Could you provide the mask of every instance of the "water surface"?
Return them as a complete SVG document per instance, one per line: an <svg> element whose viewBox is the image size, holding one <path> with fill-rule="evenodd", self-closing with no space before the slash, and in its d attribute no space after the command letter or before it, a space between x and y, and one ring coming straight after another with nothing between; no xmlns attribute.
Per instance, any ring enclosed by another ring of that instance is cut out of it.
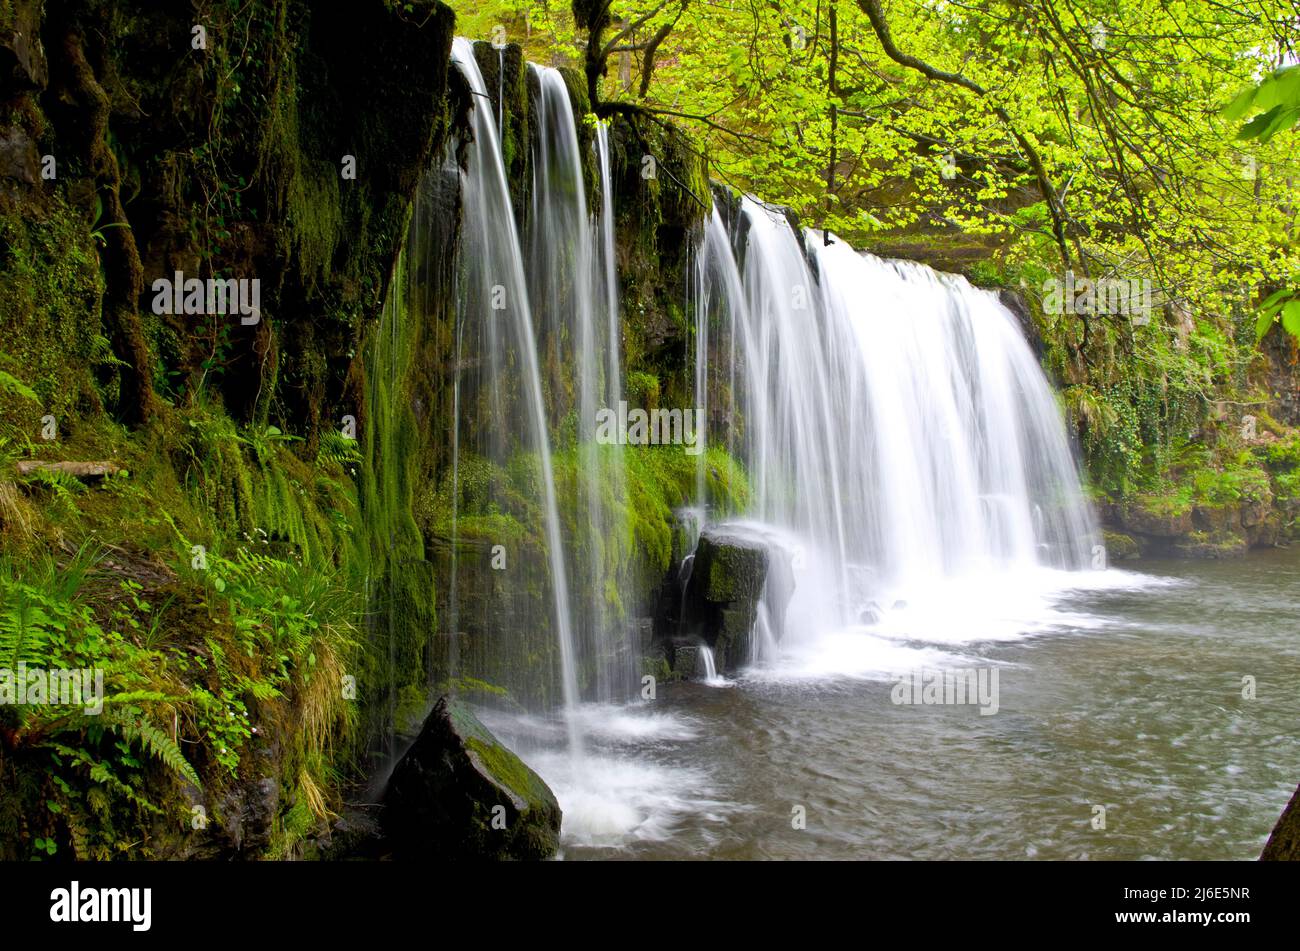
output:
<svg viewBox="0 0 1300 951"><path fill-rule="evenodd" d="M1073 576L1079 587L972 592L969 607L954 595L937 599L942 612L903 608L874 626L791 642L781 660L718 687L694 683L661 685L653 702L582 709L589 754L580 762L561 749L529 746L547 738L544 723L494 720L554 788L565 812L564 858L691 859L1255 859L1300 778L1300 635L1300 554L1299 550L1255 553L1245 559L1216 562L1142 562L1141 573L1114 570ZM977 706L898 705L890 697L898 675L916 669L998 668L999 710L982 716ZM1255 699L1243 698L1244 677L1255 677ZM803 809L807 828L793 829L796 806ZM1097 806L1105 807L1105 829L1094 828Z"/></svg>

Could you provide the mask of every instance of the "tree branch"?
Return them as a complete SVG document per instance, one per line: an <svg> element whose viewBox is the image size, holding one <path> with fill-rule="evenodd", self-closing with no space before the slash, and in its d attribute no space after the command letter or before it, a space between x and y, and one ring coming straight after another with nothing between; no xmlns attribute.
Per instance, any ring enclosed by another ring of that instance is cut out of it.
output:
<svg viewBox="0 0 1300 951"><path fill-rule="evenodd" d="M1071 262L1060 204L1037 149L1015 126L1006 110L992 101L988 90L966 76L942 70L900 50L893 41L888 24L878 0L856 0L857 4L867 16L884 52L896 63L920 73L931 80L964 88L989 102L990 109L1005 126L1025 154L1046 203L1053 222L1053 232L1064 266L1069 269Z"/></svg>

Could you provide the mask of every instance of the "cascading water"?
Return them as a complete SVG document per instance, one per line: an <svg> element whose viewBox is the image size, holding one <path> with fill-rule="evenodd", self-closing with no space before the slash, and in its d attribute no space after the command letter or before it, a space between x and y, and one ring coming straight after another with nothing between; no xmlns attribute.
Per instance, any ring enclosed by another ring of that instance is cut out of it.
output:
<svg viewBox="0 0 1300 951"><path fill-rule="evenodd" d="M473 133L462 182L464 216L460 311L458 317L477 338L476 352L479 356L479 389L487 391L484 411L489 414L486 446L477 447L489 457L505 462L508 456L507 434L525 432L523 447L535 454L540 476L553 605L553 623L559 653L561 685L569 747L575 758L581 755L583 744L576 713L579 700L575 647L566 568L549 435L525 267L493 114L485 105L490 100L470 42L459 38L453 41L452 59L467 81L474 99L470 112ZM508 322L513 333L507 336L499 324ZM506 374L507 352L511 357L511 374Z"/></svg>
<svg viewBox="0 0 1300 951"><path fill-rule="evenodd" d="M747 198L730 228L715 208L692 249L694 400L713 428L706 438L743 461L751 483L751 508L732 528L785 552L796 576L774 569L756 613L754 660L774 660L799 639L849 631L857 643L890 636L890 615L910 614L895 636L926 638L916 612L928 605L968 607L964 593L988 599L993 575L1016 584L1038 569L1083 567L1094 535L1054 397L1010 313L990 294L927 268L861 256L833 236L799 236L784 217ZM530 65L532 176L525 209L512 207L494 114L469 42L457 40L452 55L472 91L472 140L464 147L462 240L454 399L456 417L475 421L453 435L451 531L456 535L460 491L478 491L488 470L489 511L520 513L519 486L533 484L545 548L568 750L537 736L531 721L503 714L498 728L511 736L561 797L569 840L591 844L660 836L691 799L681 794L684 774L608 755L610 738L686 737L691 731L670 717L622 712L614 706L633 697L637 662L618 603L619 561L630 536L622 449L595 440L596 411L622 398L621 335L614 242L613 189L608 128L596 125L592 156L586 156L563 76L554 70ZM688 551L710 516L704 455L698 457L695 500L678 512ZM700 656L709 684L732 685L715 674L706 644ZM536 483L516 479L521 458L536 469ZM584 732L593 738L592 756L584 753ZM472 669L493 680L489 663ZM583 695L601 705L580 708Z"/></svg>
<svg viewBox="0 0 1300 951"><path fill-rule="evenodd" d="M514 496L520 484L510 474L523 459L537 470L539 531L545 539L560 688L569 748L580 756L584 745L580 704L584 697L610 703L631 697L639 664L615 592L628 538L623 447L599 445L595 437L597 410L617 403L622 394L619 315L613 232L613 189L607 128L597 126L588 162L563 76L556 70L529 64L532 180L525 214L513 207L498 136L501 118L493 111L471 43L457 39L452 58L472 92L471 131L461 176L464 216L459 287L451 472L452 581L449 587L449 621L462 624L456 563L462 493L486 490L489 499L479 509L530 519ZM493 647L481 647L465 671L472 677L507 685L517 695L551 696L534 682L538 673L525 648L513 653L497 641ZM470 628L499 623L480 601L477 614L463 620ZM588 168L599 174L600 212L591 214ZM573 515L566 533L560 530L568 512Z"/></svg>
<svg viewBox="0 0 1300 951"><path fill-rule="evenodd" d="M772 623L797 635L880 619L881 608L924 607L952 596L951 584L1014 578L1041 568L1085 568L1095 535L1055 398L1010 312L992 294L918 264L885 261L856 251L834 236L806 234L807 253L785 217L747 197L740 210L744 226L743 267L735 267L730 238L716 211L706 227L701 248L699 307L727 312L736 350L734 399L747 431L740 448L755 493L749 517L786 533L782 543L803 567L789 610L790 624ZM708 349L697 347L696 389L709 377ZM772 638L752 638L757 655L771 655Z"/></svg>
<svg viewBox="0 0 1300 951"><path fill-rule="evenodd" d="M607 321L608 368L606 381L609 401L616 401L622 394L620 309L618 301L614 229L614 204L613 181L610 157L609 126L605 121L596 124L596 147L601 189L601 202L597 228L600 263L599 277L602 284Z"/></svg>
<svg viewBox="0 0 1300 951"><path fill-rule="evenodd" d="M584 525L575 572L582 594L572 599L579 655L592 670L596 700L625 700L631 687L634 659L625 641L625 627L609 603L615 548L629 534L622 506L624 476L621 446L601 446L596 439L597 410L618 404L621 394L617 291L613 251L612 183L610 179L607 128L599 126L593 145L600 178L601 208L594 220L589 213L583 158L570 97L563 77L557 69L528 64L536 87L531 212L527 233L530 298L547 351L551 393L562 393L572 388L577 461L572 502Z"/></svg>
<svg viewBox="0 0 1300 951"><path fill-rule="evenodd" d="M714 207L705 223L695 254L693 301L695 316L695 342L692 360L696 406L703 421L710 421L708 398L710 390L731 395L736 393L735 377L737 337L749 328L746 296L727 228L718 209ZM705 477L706 457L702 452L697 458L695 503L701 513L706 513L708 506ZM702 423L701 440L704 445L711 439L725 445L729 454L734 452L733 429L728 415L724 441ZM711 348L726 346L723 368L728 373L724 390L718 377L718 361L711 357Z"/></svg>
<svg viewBox="0 0 1300 951"><path fill-rule="evenodd" d="M713 650L706 645L702 645L699 649L699 660L703 670L703 681L710 686L718 686L726 683L725 679L720 676L717 670Z"/></svg>

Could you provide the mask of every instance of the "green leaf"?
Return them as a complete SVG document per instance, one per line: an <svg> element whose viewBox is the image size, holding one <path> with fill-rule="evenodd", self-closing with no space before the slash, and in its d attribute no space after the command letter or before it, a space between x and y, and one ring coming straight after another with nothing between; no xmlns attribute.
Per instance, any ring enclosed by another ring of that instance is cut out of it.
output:
<svg viewBox="0 0 1300 951"><path fill-rule="evenodd" d="M1222 110L1223 117L1229 120L1237 120L1244 116L1254 102L1258 89L1252 86L1244 89Z"/></svg>
<svg viewBox="0 0 1300 951"><path fill-rule="evenodd" d="M1254 105L1258 108L1268 110L1278 106L1294 105L1300 98L1300 67L1290 66L1277 69L1260 84Z"/></svg>
<svg viewBox="0 0 1300 951"><path fill-rule="evenodd" d="M1251 120L1237 135L1238 139L1258 138L1261 143L1266 143L1276 134L1289 128L1300 119L1300 106L1287 107L1279 105Z"/></svg>
<svg viewBox="0 0 1300 951"><path fill-rule="evenodd" d="M1282 323L1287 332L1300 339L1300 299L1289 301L1282 309Z"/></svg>
<svg viewBox="0 0 1300 951"><path fill-rule="evenodd" d="M1262 308L1271 312L1276 311L1292 293L1289 288L1283 288L1268 296L1260 305Z"/></svg>
<svg viewBox="0 0 1300 951"><path fill-rule="evenodd" d="M1255 331L1257 345L1261 342L1274 322L1274 313L1267 311L1262 311L1257 319Z"/></svg>

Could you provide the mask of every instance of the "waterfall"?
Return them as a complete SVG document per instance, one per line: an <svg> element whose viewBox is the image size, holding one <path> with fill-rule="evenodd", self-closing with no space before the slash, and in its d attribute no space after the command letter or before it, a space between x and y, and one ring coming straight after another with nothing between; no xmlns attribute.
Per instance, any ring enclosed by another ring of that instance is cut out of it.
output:
<svg viewBox="0 0 1300 951"><path fill-rule="evenodd" d="M700 645L698 655L700 664L703 668L703 682L710 686L722 686L727 685L726 680L720 676L717 670L715 657L711 648L706 645Z"/></svg>
<svg viewBox="0 0 1300 951"><path fill-rule="evenodd" d="M459 261L450 479L451 580L448 605L449 622L473 629L499 626L507 617L527 625L528 598L519 590L499 612L481 598L482 579L468 590L475 604L465 608L456 569L468 515L461 511L463 498L472 495L481 539L483 522L504 515L521 530L544 537L558 678L569 745L579 755L583 746L579 705L584 699L621 703L634 694L640 663L624 611L620 573L627 564L631 543L623 446L599 444L595 437L597 412L622 398L621 320L614 242L614 199L608 127L597 123L588 150L561 72L529 63L531 179L524 209L513 205L499 138L505 104L494 113L470 42L457 39L452 60L471 86L471 137L454 148L463 153L460 177L464 222ZM536 669L538 645L523 632L516 638L477 639L464 673L554 709L554 695ZM536 469L536 478L519 476L523 462ZM537 499L520 499L520 493L535 483Z"/></svg>
<svg viewBox="0 0 1300 951"><path fill-rule="evenodd" d="M615 252L614 197L608 123L597 122L594 142L600 186L600 210L594 224L598 262L595 298L603 302L606 361L604 407L616 407L624 395L621 364L621 312ZM623 617L608 607L608 589L618 586L617 569L608 556L598 561L592 590L598 603L592 617L601 644L597 667L597 699L607 702L624 700L635 692L640 672L640 661L631 642L631 631ZM589 472L596 497L625 501L629 492L622 446L596 446L593 440L592 451L597 463ZM616 506L592 509L602 515L590 526L592 542L602 553L611 540L632 538L626 509ZM603 480L609 494L600 493L599 480Z"/></svg>
<svg viewBox="0 0 1300 951"><path fill-rule="evenodd" d="M460 318L479 339L476 350L480 355L480 386L487 390L486 456L502 461L507 460L507 436L523 433L523 446L535 453L540 475L553 608L553 625L559 653L561 686L570 751L580 757L583 743L576 714L579 699L575 645L549 431L523 252L516 226L494 118L484 103L490 101L470 42L459 37L453 41L452 59L467 81L474 99L471 111L473 139L468 148L467 166L461 182L464 213ZM509 337L500 327L509 323Z"/></svg>
<svg viewBox="0 0 1300 951"><path fill-rule="evenodd" d="M608 369L607 384L609 403L615 403L622 394L620 309L618 299L619 289L616 270L614 223L614 199L608 122L597 122L595 144L601 188L600 212L597 227L601 267L599 275L603 290L607 321Z"/></svg>
<svg viewBox="0 0 1300 951"><path fill-rule="evenodd" d="M706 222L696 250L694 277L695 344L693 351L694 392L697 409L701 412L701 438L705 446L708 439L710 372L714 367L710 354L710 344L720 337L728 343L728 393L734 393L736 315L745 309L744 290L722 216L715 206ZM695 504L705 513L708 505L705 481L706 455L702 452L697 458ZM728 426L727 450L732 451L731 432ZM741 327L748 325L742 318Z"/></svg>
<svg viewBox="0 0 1300 951"><path fill-rule="evenodd" d="M834 236L799 234L784 215L746 197L730 220L716 207L693 236L681 287L695 311L680 395L703 413L709 446L738 458L750 480L750 507L736 527L774 549L751 640L755 661L774 659L795 639L827 632L877 635L880 618L938 604L965 611L969 600L943 586L957 580L988 602L991 573L1016 582L1035 569L1083 567L1095 534L1054 396L1012 316L994 295L927 268L861 255ZM507 103L494 112L470 42L456 39L452 59L471 89L470 135L453 146L463 212L457 274L451 463L439 491L449 491L452 574L446 613L454 640L465 627L464 679L505 687L515 708L496 711L563 800L567 835L593 842L643 826L639 793L621 784L627 764L607 753L611 730L636 735L643 727L601 709L586 753L581 702L621 703L635 697L640 661L623 601L634 561L624 448L596 441L597 413L624 397L611 132L602 122L587 130L576 118L562 72L529 64L529 180L510 188L500 143ZM717 512L707 494L709 463L701 453L673 530L680 592L695 568L691 548ZM490 543L506 535L516 541L514 575L474 575ZM698 653L707 684L726 687L707 643ZM537 709L561 713L567 750L553 721L538 727ZM457 580L458 550L463 550L471 585ZM549 627L530 615L533 603L549 614Z"/></svg>
<svg viewBox="0 0 1300 951"><path fill-rule="evenodd" d="M741 204L743 245L736 250L716 210L701 241L699 308L730 315L732 394L746 430L737 450L749 471L753 494L749 518L783 531L784 543L803 566L789 611L795 623L783 626L773 617L752 641L760 655L773 652L772 629L837 627L861 621L864 603L923 603L948 581L993 576L1006 579L1040 568L1085 568L1096 534L1054 395L1013 316L993 294L919 264L887 261L858 252L834 235L797 234L784 215L748 197ZM697 346L696 390L709 375L708 351Z"/></svg>
<svg viewBox="0 0 1300 951"><path fill-rule="evenodd" d="M993 294L926 267L861 255L834 235L799 234L784 214L746 197L729 224L715 207L694 238L687 275L694 320L689 358L693 399L707 421L709 444L728 447L748 472L752 498L744 519L796 567L797 578L781 576L759 606L754 659L771 658L785 636L871 623L892 609L942 600L946 581L1086 565L1095 534L1055 399L1014 318ZM544 540L551 621L569 747L581 754L580 701L622 702L634 693L638 660L620 596L630 542L624 450L595 440L596 413L623 397L610 130L598 122L588 135L574 114L564 75L552 68L528 65L532 137L526 208L513 207L498 135L505 106L493 112L470 42L456 40L452 57L472 89L472 139L461 146L464 223L460 256L451 477L451 532L457 538L461 491L487 491L488 509L520 517L519 487L534 484L538 538ZM698 456L695 477L696 532L710 517L706 456ZM453 576L448 613L456 624L461 592ZM536 469L535 481L517 479L522 460Z"/></svg>
<svg viewBox="0 0 1300 951"><path fill-rule="evenodd" d="M598 126L593 143L594 175L599 177L600 212L592 217L587 202L588 188L576 119L564 78L558 69L529 64L530 77L535 80L533 162L534 175L527 240L530 261L529 290L542 337L548 347L547 364L554 367L553 394L573 388L576 417L571 433L577 452L572 499L564 499L580 517L582 530L573 541L580 554L575 573L581 593L573 599L579 658L591 668L596 700L625 700L632 687L635 664L621 615L611 603L620 548L630 532L621 503L625 480L621 446L603 446L595 441L597 410L618 404L621 394L619 311L614 255L612 187L607 127Z"/></svg>

